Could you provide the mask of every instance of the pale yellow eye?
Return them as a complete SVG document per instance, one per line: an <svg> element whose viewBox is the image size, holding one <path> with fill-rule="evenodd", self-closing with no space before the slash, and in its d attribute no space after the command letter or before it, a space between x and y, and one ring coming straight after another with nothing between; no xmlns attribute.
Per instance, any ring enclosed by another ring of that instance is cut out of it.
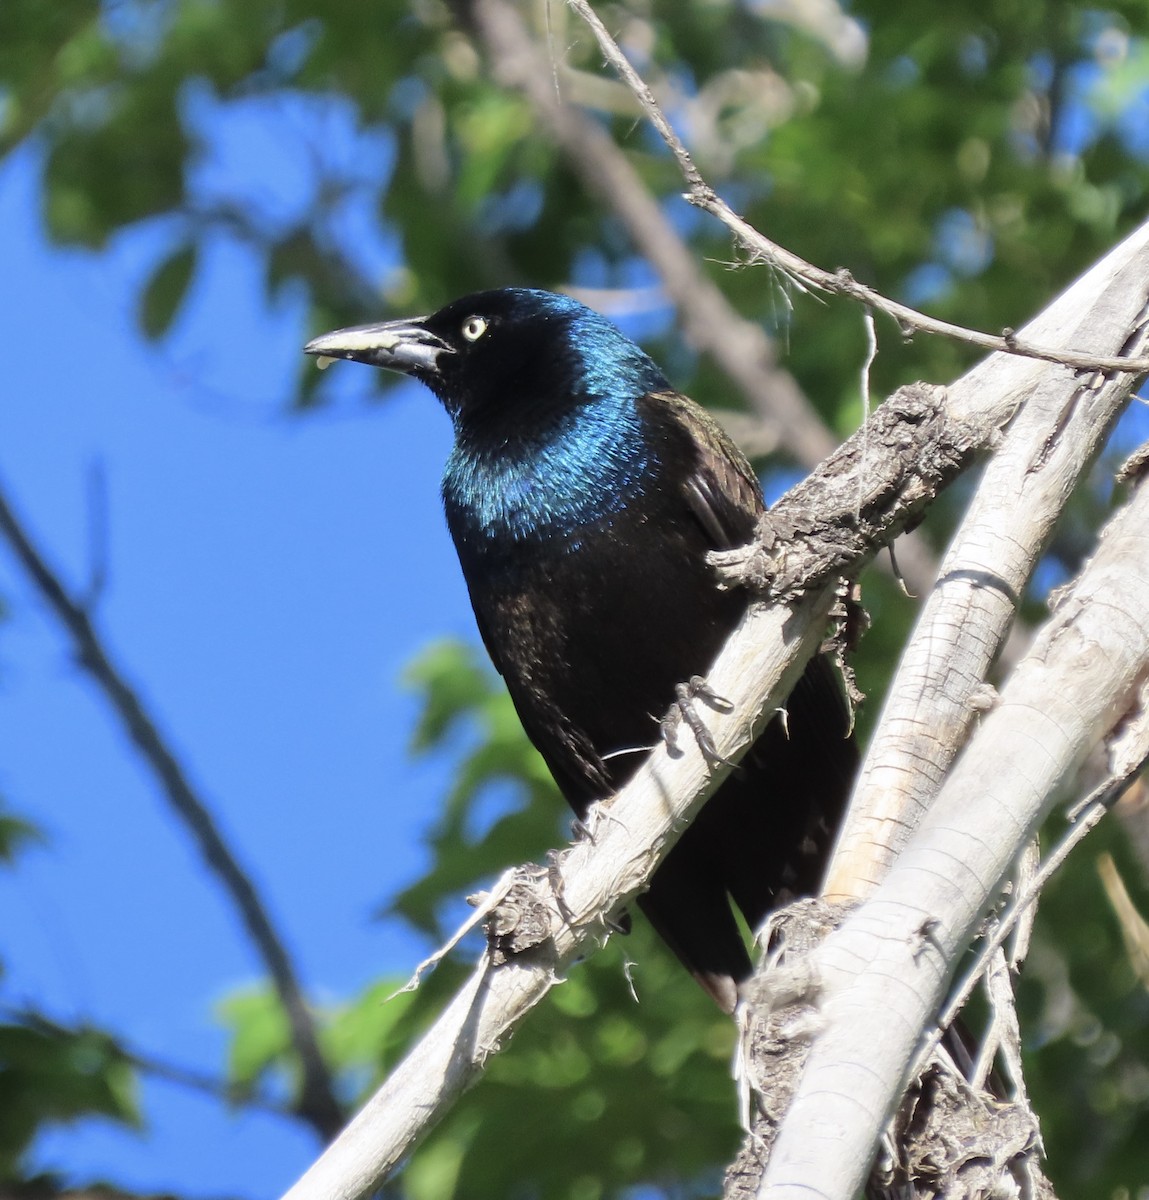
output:
<svg viewBox="0 0 1149 1200"><path fill-rule="evenodd" d="M474 315L467 318L462 327L462 333L465 339L471 342L477 341L486 331L488 327L487 321L484 318Z"/></svg>

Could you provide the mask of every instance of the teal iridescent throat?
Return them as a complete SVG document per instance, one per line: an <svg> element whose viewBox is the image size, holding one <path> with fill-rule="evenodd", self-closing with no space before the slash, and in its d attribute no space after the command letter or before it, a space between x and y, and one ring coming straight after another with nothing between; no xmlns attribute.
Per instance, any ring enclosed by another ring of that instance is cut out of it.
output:
<svg viewBox="0 0 1149 1200"><path fill-rule="evenodd" d="M452 451L443 478L443 496L451 529L474 551L497 550L500 543L555 542L574 548L580 528L599 526L626 507L650 480L654 456L643 433L634 400L602 397L562 416L544 439L532 439L517 446L501 444L487 453L462 441Z"/></svg>

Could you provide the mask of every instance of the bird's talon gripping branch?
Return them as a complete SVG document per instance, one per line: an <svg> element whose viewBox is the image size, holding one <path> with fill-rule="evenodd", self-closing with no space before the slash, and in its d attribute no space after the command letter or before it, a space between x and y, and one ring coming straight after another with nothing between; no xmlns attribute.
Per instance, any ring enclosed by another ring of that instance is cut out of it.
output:
<svg viewBox="0 0 1149 1200"><path fill-rule="evenodd" d="M695 674L685 685L691 698L700 699L715 711L727 714L731 713L734 708L732 702L714 691L704 677Z"/></svg>
<svg viewBox="0 0 1149 1200"><path fill-rule="evenodd" d="M736 768L737 765L720 754L713 737L699 713L694 700L701 700L716 711L730 713L733 707L729 701L715 693L703 677L694 676L686 683L678 684L675 689L676 699L667 715L659 725L669 754L673 757L679 757L682 752L677 740L678 729L684 721L693 735L699 749L711 770L721 766Z"/></svg>
<svg viewBox="0 0 1149 1200"><path fill-rule="evenodd" d="M563 920L570 926L574 921L574 914L566 902L563 887L563 879L561 868L562 852L551 851L547 853L547 879L553 893L554 899Z"/></svg>
<svg viewBox="0 0 1149 1200"><path fill-rule="evenodd" d="M678 731L684 718L680 706L676 701L659 723L660 736L670 757L679 759L684 752L678 742Z"/></svg>
<svg viewBox="0 0 1149 1200"><path fill-rule="evenodd" d="M572 841L577 842L587 841L593 845L595 840L593 832L589 823L577 815L571 822L571 835Z"/></svg>

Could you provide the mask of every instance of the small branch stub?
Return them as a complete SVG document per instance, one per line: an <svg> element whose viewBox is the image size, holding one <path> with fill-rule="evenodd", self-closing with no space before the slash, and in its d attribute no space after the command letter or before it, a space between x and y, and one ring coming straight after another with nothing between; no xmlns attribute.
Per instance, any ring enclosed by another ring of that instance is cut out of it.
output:
<svg viewBox="0 0 1149 1200"><path fill-rule="evenodd" d="M978 450L989 446L1012 411L956 419L946 406L946 388L920 383L901 388L882 404L865 424L801 484L788 491L762 519L758 538L748 546L710 555L726 582L745 585L770 598L790 599L844 571L856 574L880 547L916 524L936 495L964 469Z"/></svg>
<svg viewBox="0 0 1149 1200"><path fill-rule="evenodd" d="M535 953L549 944L552 957L556 954L553 942L553 923L557 899L545 870L530 865L520 868L506 896L500 901L485 923L491 962L498 967L514 957Z"/></svg>
<svg viewBox="0 0 1149 1200"><path fill-rule="evenodd" d="M846 907L806 898L772 914L758 939L766 955L763 965L743 987L744 1001L738 1012L740 1031L736 1068L742 1093L743 1123L747 1131L742 1148L726 1172L723 1200L752 1200L756 1193L778 1127L783 1120L804 1065L811 1033L817 1028L818 981L805 970L810 961L808 954L841 920Z"/></svg>
<svg viewBox="0 0 1149 1200"><path fill-rule="evenodd" d="M898 1160L892 1165L888 1181L871 1181L870 1192L885 1186L891 1195L933 1197L943 1200L979 1200L984 1197L1018 1195L1037 1200L1053 1200L1054 1193L1040 1166L1041 1142L1036 1116L1023 1102L1004 1102L966 1082L947 1057L936 1057L907 1095L894 1122L893 1141L898 1149Z"/></svg>

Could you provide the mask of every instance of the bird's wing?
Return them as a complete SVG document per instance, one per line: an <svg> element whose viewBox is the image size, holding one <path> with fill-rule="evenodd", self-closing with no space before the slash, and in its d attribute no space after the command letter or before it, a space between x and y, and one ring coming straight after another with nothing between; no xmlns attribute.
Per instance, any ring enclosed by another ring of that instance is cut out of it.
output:
<svg viewBox="0 0 1149 1200"><path fill-rule="evenodd" d="M765 508L759 481L749 463L730 437L710 413L692 400L678 393L664 392L649 397L678 429L687 434L695 450L695 467L685 475L682 485L689 510L702 526L715 549L727 549L744 544L752 537L755 525Z"/></svg>
<svg viewBox="0 0 1149 1200"><path fill-rule="evenodd" d="M468 587L473 611L481 638L493 665L502 677L505 673L498 649L499 645L498 640L491 635L488 624L484 616L481 598L470 588L468 579Z"/></svg>

